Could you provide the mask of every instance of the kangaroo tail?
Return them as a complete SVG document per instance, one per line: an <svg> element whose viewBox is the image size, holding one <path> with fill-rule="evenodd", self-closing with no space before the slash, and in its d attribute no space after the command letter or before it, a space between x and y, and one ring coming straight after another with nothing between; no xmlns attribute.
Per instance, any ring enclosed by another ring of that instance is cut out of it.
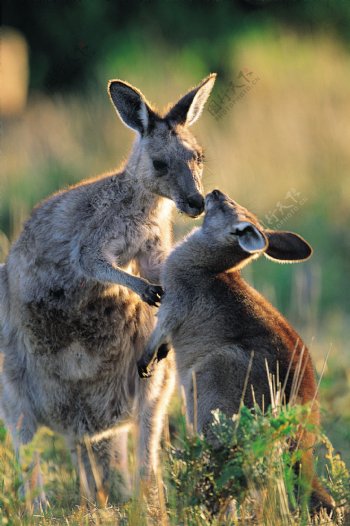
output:
<svg viewBox="0 0 350 526"><path fill-rule="evenodd" d="M310 502L310 506L312 510L317 511L321 509L321 508L325 508L328 513L335 509L335 503L333 498L329 495L325 488L324 488L315 475L312 482L312 490Z"/></svg>
<svg viewBox="0 0 350 526"><path fill-rule="evenodd" d="M306 433L303 438L303 446L309 448L303 452L301 470L304 476L309 482L311 491L310 494L310 500L309 505L312 512L318 512L321 508L325 508L328 514L335 508L335 503L333 499L322 485L315 473L314 468L313 450L312 447L314 440L313 433Z"/></svg>

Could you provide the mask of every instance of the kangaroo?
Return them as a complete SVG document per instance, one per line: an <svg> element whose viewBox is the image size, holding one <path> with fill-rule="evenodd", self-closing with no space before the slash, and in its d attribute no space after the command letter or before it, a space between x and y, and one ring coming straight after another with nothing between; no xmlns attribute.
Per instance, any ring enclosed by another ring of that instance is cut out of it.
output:
<svg viewBox="0 0 350 526"><path fill-rule="evenodd" d="M197 424L199 432L207 433L212 417L211 411L218 408L229 416L238 412L241 401L252 350L255 352L248 380L253 387L256 401L260 406L271 401L265 364L267 360L270 372L276 375L278 369L281 385L286 381L286 400L291 401L293 378L298 369L303 372L299 388L296 393L297 400L302 404L312 403L312 413L310 419L315 423L319 423L319 411L316 396L316 382L311 358L300 337L278 311L241 278L240 269L245 265L262 254L272 260L284 262L304 261L312 255L312 249L301 237L294 233L268 230L262 227L255 216L218 190L214 190L205 199L205 216L202 227L195 230L173 250L163 266L162 279L165 295L158 313L158 321L138 366L140 377L149 375L159 347L169 341L174 348L179 379L186 393L188 416L193 423L194 414L192 377L195 373L197 388ZM332 499L321 486L313 472L312 448L314 443L314 436L310 433L302 435L303 464L312 484L312 504L314 508L325 506L329 511L333 506ZM243 403L252 408L254 401L251 389L246 389Z"/></svg>
<svg viewBox="0 0 350 526"><path fill-rule="evenodd" d="M108 89L111 100L123 123L137 133L137 139L126 165L118 172L87 180L51 196L35 208L0 271L1 350L4 354L2 385L2 411L16 448L30 441L39 426L44 425L62 434L72 451L79 445L87 480L87 492L95 496L96 486L84 437L90 437L103 488L108 488L111 464L115 466L118 456L115 426L133 421L139 423L139 446L140 472L147 478L157 469L157 451L162 427L163 407L159 401L170 396L173 384L171 356L166 359L153 379L144 385L137 375L136 362L154 325L155 308L161 300L160 269L171 244L171 214L173 206L190 217L197 217L204 209L202 190L203 151L188 128L199 118L217 75L212 74L184 96L163 116L151 107L141 92L126 82L115 80L109 82Z"/></svg>

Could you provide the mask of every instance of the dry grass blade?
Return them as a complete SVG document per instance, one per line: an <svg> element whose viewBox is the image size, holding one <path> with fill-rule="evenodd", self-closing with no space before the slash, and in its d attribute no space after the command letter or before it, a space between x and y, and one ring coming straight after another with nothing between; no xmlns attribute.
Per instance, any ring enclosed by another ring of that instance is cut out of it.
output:
<svg viewBox="0 0 350 526"><path fill-rule="evenodd" d="M102 506L107 506L108 496L103 486L99 469L96 462L95 455L94 455L89 437L85 436L84 439L84 444L86 448L91 468L95 482L96 486L96 494L97 502Z"/></svg>
<svg viewBox="0 0 350 526"><path fill-rule="evenodd" d="M181 396L181 405L182 413L185 417L186 429L189 435L193 435L193 427L188 418L187 404L187 400L185 391L183 386L181 384L180 388Z"/></svg>
<svg viewBox="0 0 350 526"><path fill-rule="evenodd" d="M193 424L194 432L197 433L198 431L198 404L197 387L196 374L194 370L192 372L193 393L193 416L194 414L193 420Z"/></svg>

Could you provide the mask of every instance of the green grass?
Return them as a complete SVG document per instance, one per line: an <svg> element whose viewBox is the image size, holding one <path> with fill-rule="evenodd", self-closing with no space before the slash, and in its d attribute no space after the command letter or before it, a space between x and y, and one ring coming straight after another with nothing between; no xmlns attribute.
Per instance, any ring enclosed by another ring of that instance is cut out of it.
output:
<svg viewBox="0 0 350 526"><path fill-rule="evenodd" d="M350 477L345 465L324 434L307 423L308 408L300 406L269 408L264 415L257 407L253 412L243 406L239 414L230 419L215 410L211 430L215 445L193 431L186 423L176 404L171 416L172 424L171 441L164 442L162 455L167 497L166 512L162 524L207 526L212 525L277 525L346 524L339 510L331 521L325 513L311 517L307 506L310 489L306 481L296 475L295 467L300 458L300 452L289 449L297 436L302 422L305 429L310 429L317 434L319 445L318 454L322 461L321 475L324 484L335 500L339 508L350 501ZM102 508L97 508L80 497L78 481L61 439L46 429L41 430L31 445L23 448L23 459L21 467L15 459L8 434L2 426L0 430L0 459L3 470L3 478L0 484L0 524L18 525L49 524L121 524L142 525L146 516L152 517L152 511L143 500L135 496L125 503L118 506L114 502ZM19 497L19 488L23 479L30 486L32 468L27 467L35 451L40 453L46 493L51 507L44 511L33 509L31 504L36 494L28 492L26 500Z"/></svg>

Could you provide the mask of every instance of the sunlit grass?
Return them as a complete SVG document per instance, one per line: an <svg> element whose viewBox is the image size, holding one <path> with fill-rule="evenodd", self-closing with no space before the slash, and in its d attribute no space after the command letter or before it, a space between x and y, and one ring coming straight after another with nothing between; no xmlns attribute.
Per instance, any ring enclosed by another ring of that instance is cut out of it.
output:
<svg viewBox="0 0 350 526"><path fill-rule="evenodd" d="M318 453L326 460L323 483L327 486L339 507L332 519L324 512L315 516L310 515L307 506L308 487L305 480L299 478L292 468L300 458L299 454L290 450L290 444L300 430L300 421L307 427L308 409L297 406L271 408L263 415L257 407L254 413L243 407L238 417L228 418L216 411L211 430L220 444L213 447L203 436L195 434L186 424L182 412L173 413L171 440L163 443L162 463L167 489L166 494L165 513L160 521L158 512L146 505L145 500L136 495L120 505L112 502L99 508L79 495L77 478L61 441L47 429L42 429L31 445L22 448L25 459L39 454L49 505L45 510L33 506L35 492L30 492L31 469L23 460L21 467L15 458L9 438L4 429L0 427L0 459L3 471L3 478L0 484L0 524L7 525L61 524L74 525L83 524L140 526L146 524L220 526L231 526L235 525L286 526L326 524L336 526L345 525L343 507L350 497L350 476L344 464L324 435L320 434L319 439L325 447ZM20 488L24 480L27 489L26 498L20 497Z"/></svg>

